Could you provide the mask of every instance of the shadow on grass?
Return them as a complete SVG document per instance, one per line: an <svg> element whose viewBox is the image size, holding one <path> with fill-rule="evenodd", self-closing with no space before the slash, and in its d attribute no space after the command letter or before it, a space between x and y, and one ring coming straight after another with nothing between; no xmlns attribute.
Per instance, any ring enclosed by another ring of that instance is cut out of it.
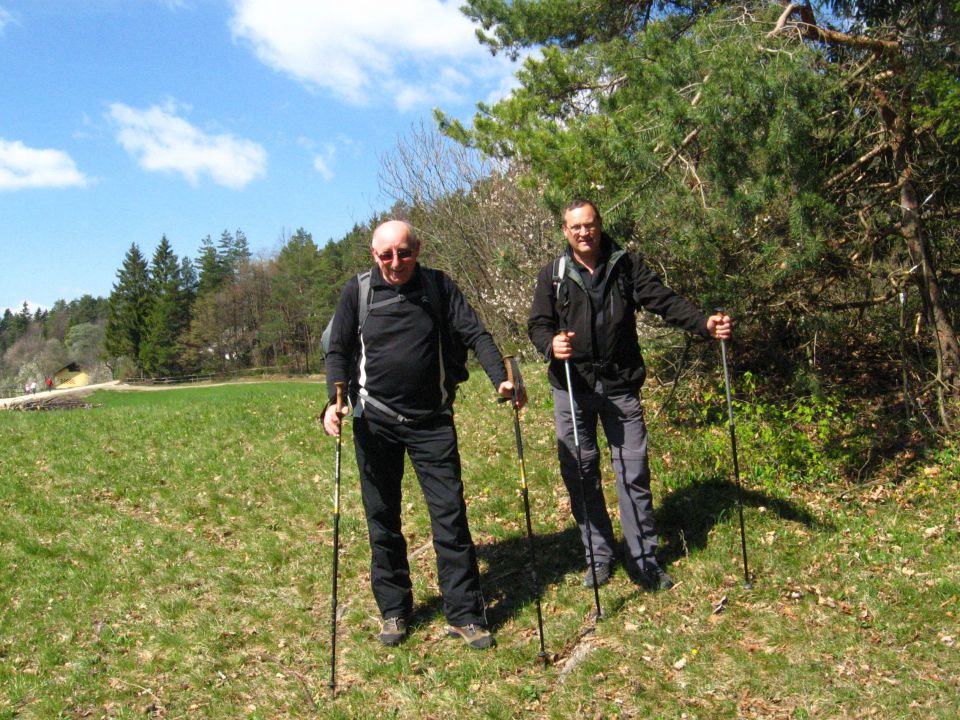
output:
<svg viewBox="0 0 960 720"><path fill-rule="evenodd" d="M738 505L738 489L736 483L718 476L695 482L673 491L665 497L657 512L657 519L661 540L661 549L658 554L663 565L668 565L688 552L705 548L712 528L729 516L736 517ZM821 521L799 504L761 491L743 488L743 507L763 507L783 520L800 523L814 529L832 529L832 524ZM749 525L747 527L749 552Z"/></svg>
<svg viewBox="0 0 960 720"><path fill-rule="evenodd" d="M661 537L660 561L665 568L686 553L706 547L711 529L737 512L737 488L734 482L718 477L713 477L670 492L656 512ZM487 568L481 575L481 583L487 606L487 620L491 630L495 631L517 616L535 601L535 586L530 570L529 540L524 534L490 543L477 545L478 557ZM571 517L569 526L561 531L536 535L534 539L537 578L540 591L562 582L569 573L584 570L583 553L578 532ZM832 526L821 521L799 504L761 491L743 489L744 507L763 507L783 520L800 523L812 529L829 530ZM436 595L418 599L411 620L411 626L427 625L442 617L442 599Z"/></svg>
<svg viewBox="0 0 960 720"><path fill-rule="evenodd" d="M525 534L477 547L479 559L486 561L489 569L481 574L482 589L488 606L487 619L491 629L496 629L520 613L522 609L535 601L535 587L539 586L541 595L547 587L560 583L567 574L584 567L583 554L578 532L571 519L570 527L557 532L535 535L534 542L537 582L535 586L531 570L529 540Z"/></svg>
<svg viewBox="0 0 960 720"><path fill-rule="evenodd" d="M517 614L526 606L534 601L534 586L530 571L528 538L524 535L492 543L477 545L478 559L489 568L481 573L481 587L488 607L487 618L491 630L495 630ZM541 589L561 581L567 573L582 566L579 536L572 524L568 529L554 533L537 535L534 539L535 545L537 577ZM443 600L439 594L416 597L410 620L411 629L432 624L443 617ZM432 552L429 562L435 562Z"/></svg>
<svg viewBox="0 0 960 720"><path fill-rule="evenodd" d="M526 534L491 543L477 545L478 559L489 568L481 573L481 586L487 606L487 621L491 630L495 631L533 602L535 598L534 582L530 570L530 550ZM547 586L560 583L566 574L583 567L578 531L572 525L568 529L553 533L536 535L534 539L537 579L541 594ZM429 625L443 617L443 600L436 594L417 598L410 620L410 628Z"/></svg>

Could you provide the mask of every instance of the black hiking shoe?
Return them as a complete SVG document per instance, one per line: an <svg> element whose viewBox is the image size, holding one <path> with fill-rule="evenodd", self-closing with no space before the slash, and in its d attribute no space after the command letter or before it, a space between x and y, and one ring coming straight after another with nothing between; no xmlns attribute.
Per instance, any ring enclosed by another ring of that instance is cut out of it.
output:
<svg viewBox="0 0 960 720"><path fill-rule="evenodd" d="M458 626L448 625L447 630L448 637L461 637L471 648L480 650L492 647L496 644L494 636L484 627L476 624L469 624L465 626Z"/></svg>
<svg viewBox="0 0 960 720"><path fill-rule="evenodd" d="M381 630L378 639L383 645L390 646L395 646L400 644L406 637L408 630L407 622L405 618L401 617L386 618L382 621Z"/></svg>
<svg viewBox="0 0 960 720"><path fill-rule="evenodd" d="M593 570L588 567L584 575L583 582L583 587L590 588L594 588L594 570L596 579L596 586L601 587L607 584L611 578L613 566L613 562L607 562L599 561L594 563Z"/></svg>
<svg viewBox="0 0 960 720"><path fill-rule="evenodd" d="M640 571L636 575L635 582L646 590L653 592L671 589L675 584L671 576L658 566L652 566Z"/></svg>

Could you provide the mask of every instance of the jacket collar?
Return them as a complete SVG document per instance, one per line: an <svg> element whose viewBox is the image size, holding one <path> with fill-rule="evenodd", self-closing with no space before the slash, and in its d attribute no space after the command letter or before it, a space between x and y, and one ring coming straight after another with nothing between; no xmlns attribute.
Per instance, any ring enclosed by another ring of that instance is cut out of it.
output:
<svg viewBox="0 0 960 720"><path fill-rule="evenodd" d="M602 232L601 239L601 255L605 257L606 269L604 274L608 277L616 264L626 253L606 232ZM566 242L565 253L565 265L564 274L565 278L570 279L582 289L585 289L579 272L577 268L579 264L573 255L572 248Z"/></svg>
<svg viewBox="0 0 960 720"><path fill-rule="evenodd" d="M409 281L401 286L395 286L388 283L384 280L379 266L375 265L371 268L370 282L372 287L386 288L390 288L400 292L407 288L415 288L420 286L421 282L420 278L422 269L418 261Z"/></svg>

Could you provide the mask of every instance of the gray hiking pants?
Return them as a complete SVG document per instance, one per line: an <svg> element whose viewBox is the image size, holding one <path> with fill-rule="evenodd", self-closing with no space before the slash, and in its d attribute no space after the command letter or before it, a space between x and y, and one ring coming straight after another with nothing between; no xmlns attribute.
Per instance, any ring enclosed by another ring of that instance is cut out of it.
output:
<svg viewBox="0 0 960 720"><path fill-rule="evenodd" d="M577 465L570 405L568 391L552 388L561 473L570 497L573 514L579 528L587 559L589 564L588 533L593 545L595 562L610 562L615 559L613 531L601 484L600 457L597 440L598 419L602 425L612 456L622 529L626 547L625 565L630 572L642 572L656 566L655 552L659 544L654 524L653 507L647 451L647 435L642 407L638 395L626 394L608 396L596 389L592 392L575 392L574 397L584 483L582 488ZM586 501L586 517L584 513L584 496Z"/></svg>

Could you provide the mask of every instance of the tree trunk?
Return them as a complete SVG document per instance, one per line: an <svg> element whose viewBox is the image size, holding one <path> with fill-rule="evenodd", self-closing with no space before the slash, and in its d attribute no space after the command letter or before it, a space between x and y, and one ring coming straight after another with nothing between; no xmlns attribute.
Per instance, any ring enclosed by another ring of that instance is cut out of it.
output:
<svg viewBox="0 0 960 720"><path fill-rule="evenodd" d="M912 134L900 115L893 112L888 103L881 107L881 115L888 130L893 136L892 142L894 166L900 188L901 232L913 263L918 268L914 274L932 337L937 359L937 392L940 420L947 429L951 428L952 414L956 412L956 404L960 397L960 348L956 331L942 302L938 275L934 259L924 233L920 205L911 176L909 153Z"/></svg>

